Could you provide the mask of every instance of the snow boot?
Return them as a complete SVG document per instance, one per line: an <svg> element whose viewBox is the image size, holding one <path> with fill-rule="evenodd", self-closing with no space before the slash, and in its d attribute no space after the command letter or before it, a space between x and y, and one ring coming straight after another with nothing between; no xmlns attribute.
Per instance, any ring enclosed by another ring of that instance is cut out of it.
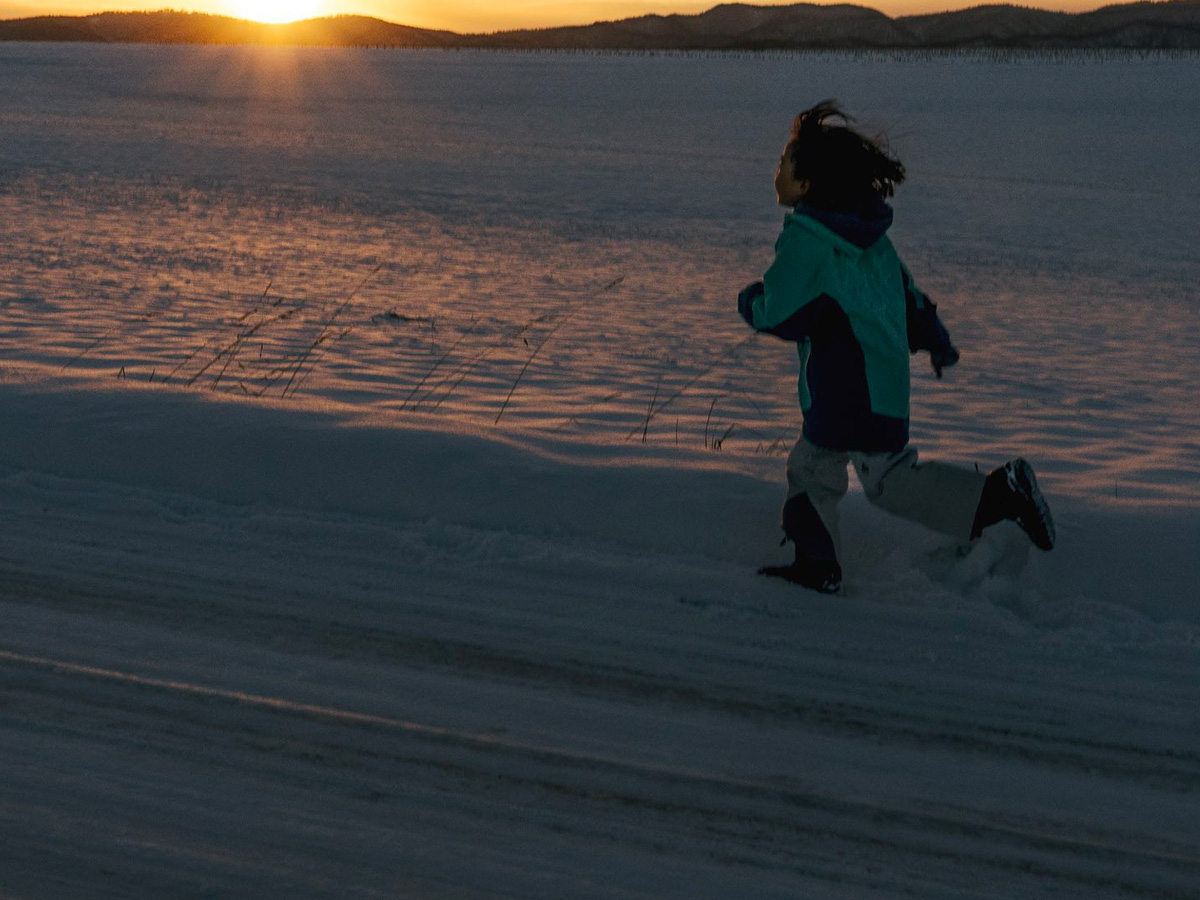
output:
<svg viewBox="0 0 1200 900"><path fill-rule="evenodd" d="M1039 489L1033 469L1023 458L1016 458L990 473L987 477L972 529L971 538L979 538L984 528L1002 521L1014 521L1022 528L1035 546L1044 551L1052 549L1055 543L1055 530L1048 504Z"/></svg>
<svg viewBox="0 0 1200 900"><path fill-rule="evenodd" d="M837 563L820 562L798 558L795 562L784 566L768 566L758 569L759 574L780 578L820 593L830 595L839 593L841 589L842 575L840 567Z"/></svg>
<svg viewBox="0 0 1200 900"><path fill-rule="evenodd" d="M789 539L795 543L795 561L789 565L762 567L758 573L781 578L809 589L825 594L837 594L841 589L842 573L837 561L833 540L807 494L799 494L788 498L783 507L781 523L786 536L785 541Z"/></svg>

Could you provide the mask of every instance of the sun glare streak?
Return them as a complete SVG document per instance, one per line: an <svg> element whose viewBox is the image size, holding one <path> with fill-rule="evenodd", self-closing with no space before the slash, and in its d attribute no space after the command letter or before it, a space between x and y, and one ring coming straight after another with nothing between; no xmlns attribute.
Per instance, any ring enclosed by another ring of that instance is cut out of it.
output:
<svg viewBox="0 0 1200 900"><path fill-rule="evenodd" d="M318 15L319 0L239 0L235 5L237 17L268 24L282 24L312 18Z"/></svg>

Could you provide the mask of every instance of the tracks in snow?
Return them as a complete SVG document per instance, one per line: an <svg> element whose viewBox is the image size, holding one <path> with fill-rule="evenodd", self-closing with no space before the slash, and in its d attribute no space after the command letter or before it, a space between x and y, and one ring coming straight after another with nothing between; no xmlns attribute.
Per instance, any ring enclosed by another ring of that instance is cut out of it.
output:
<svg viewBox="0 0 1200 900"><path fill-rule="evenodd" d="M1185 718L1162 694L1173 683L1185 705L1187 682L1170 680L1175 661L1146 653L1065 656L1029 635L1005 635L988 616L889 609L886 603L807 604L717 564L572 547L528 536L459 531L428 523L392 524L173 506L59 502L49 513L9 499L0 594L6 628L1 655L0 750L22 776L0 810L5 827L33 821L44 845L63 847L79 873L61 897L89 882L84 857L109 859L119 885L141 878L178 897L208 879L226 896L252 895L285 858L289 896L386 896L396 871L427 871L412 896L470 896L571 897L894 896L908 891L926 897L1188 897L1200 877L1194 797L1200 777ZM453 875L464 846L471 849L473 869ZM194 872L182 887L153 872Z"/></svg>
<svg viewBox="0 0 1200 900"><path fill-rule="evenodd" d="M0 666L9 673L10 692L77 699L91 707L90 717L111 735L106 741L122 752L152 736L156 753L174 753L194 737L203 741L205 756L217 752L233 765L250 753L270 778L304 779L306 769L354 771L357 782L374 774L382 782L411 778L427 783L447 778L481 791L501 794L540 809L568 806L575 811L577 836L595 840L597 824L632 815L641 820L639 829L626 826L602 835L605 840L629 841L644 849L649 818L654 841L675 842L674 853L684 852L691 840L719 837L725 855L739 863L808 878L823 874L810 857L809 841L850 852L882 853L911 880L929 864L985 872L995 880L1033 875L1060 890L1094 890L1132 896L1185 896L1175 892L1200 870L1200 853L1185 843L1139 840L1121 829L1081 831L1052 823L1011 821L966 810L934 810L849 800L775 780L734 777L717 772L520 741L498 735L443 727L367 713L24 654L0 650ZM113 729L115 715L124 719L124 727ZM373 803L386 801L386 794L373 794ZM495 799L484 815L497 814Z"/></svg>

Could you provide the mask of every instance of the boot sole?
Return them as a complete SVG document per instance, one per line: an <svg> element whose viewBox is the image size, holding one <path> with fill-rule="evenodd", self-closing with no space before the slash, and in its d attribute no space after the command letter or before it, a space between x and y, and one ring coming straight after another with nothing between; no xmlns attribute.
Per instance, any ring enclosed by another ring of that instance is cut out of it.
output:
<svg viewBox="0 0 1200 900"><path fill-rule="evenodd" d="M1027 521L1023 515L1016 521L1027 534L1036 547L1044 551L1050 551L1055 546L1056 534L1052 516L1047 503L1038 486L1036 476L1031 466L1023 458L1018 458L1012 465L1011 474L1013 486L1026 502L1032 504L1034 510L1033 521Z"/></svg>
<svg viewBox="0 0 1200 900"><path fill-rule="evenodd" d="M799 574L794 566L769 566L758 569L758 574L779 578L824 595L835 595L841 592L841 582L832 582L825 580L818 583Z"/></svg>

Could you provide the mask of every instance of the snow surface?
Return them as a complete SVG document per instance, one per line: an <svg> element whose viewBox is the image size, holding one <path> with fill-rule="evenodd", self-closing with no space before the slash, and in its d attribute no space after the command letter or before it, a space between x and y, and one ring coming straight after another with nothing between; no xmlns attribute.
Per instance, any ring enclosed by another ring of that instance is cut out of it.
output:
<svg viewBox="0 0 1200 900"><path fill-rule="evenodd" d="M1200 192L1200 62L1193 56L1050 58L409 53L230 48L0 45L0 710L0 898L287 897L524 898L1200 897L1200 412L1192 383L1200 367L1200 263L1191 216ZM1020 451L1037 465L1058 520L1060 546L1040 555L1009 525L993 529L969 554L850 495L845 504L847 595L831 600L754 577L753 566L777 557L783 457L798 428L791 348L744 332L731 300L767 264L779 218L769 181L791 114L832 95L888 136L909 167L893 238L952 329L964 360L942 383L914 363L914 430L923 455L989 467Z"/></svg>

